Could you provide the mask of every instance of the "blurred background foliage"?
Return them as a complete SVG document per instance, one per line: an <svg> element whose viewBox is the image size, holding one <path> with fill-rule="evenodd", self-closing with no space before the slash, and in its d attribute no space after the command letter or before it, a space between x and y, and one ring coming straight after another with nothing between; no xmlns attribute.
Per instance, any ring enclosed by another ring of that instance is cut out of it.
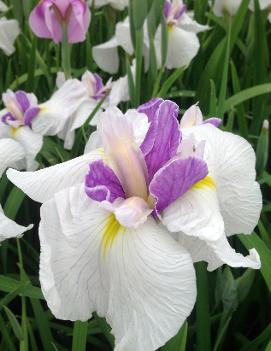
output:
<svg viewBox="0 0 271 351"><path fill-rule="evenodd" d="M223 128L245 137L253 146L257 153L257 172L263 195L263 212L258 226L252 236L239 236L231 239L231 243L238 251L255 247L261 255L262 267L260 271L224 268L208 274L204 263L197 264L198 301L193 313L177 335L160 351L182 351L186 350L211 351L271 351L271 173L269 151L269 130L263 120L270 120L271 110L271 68L270 64L271 26L264 11L260 11L258 1L255 1L255 13L248 10L249 0L244 0L235 18L218 18L213 14L208 0L187 0L188 9L193 10L195 19L200 23L209 25L212 29L199 35L201 43L200 51L189 67L176 70L157 69L156 60L151 48L150 57L151 67L146 74L142 68L142 46L143 24L147 17L149 36L152 48L154 33L159 23L165 26L162 14L163 0L130 0L129 13L136 59L136 81L131 80L130 66L133 59L120 49L121 65L117 77L130 73L130 90L131 102L121 104L121 110L136 106L155 96L172 99L179 104L181 113L197 100L205 116L217 116L223 119ZM25 234L23 238L4 242L0 248L0 350L64 351L99 350L109 351L113 349L114 341L107 323L96 315L87 323L71 323L54 319L43 299L38 280L39 254L39 243L36 224L33 230ZM28 25L28 16L37 1L31 0L8 0L9 10L5 16L19 20L22 32L16 42L16 52L10 58L0 53L0 91L22 89L36 94L41 102L49 98L55 88L56 72L61 71L60 47L48 40L39 40L32 33ZM79 78L86 69L99 73L106 81L109 77L105 72L100 72L92 58L91 47L104 42L114 34L115 24L126 17L128 10L119 13L108 6L100 9L92 9L92 18L86 42L74 45L72 51L72 75ZM22 224L39 223L39 206L15 188L3 177L0 181L0 201L9 217L16 219ZM85 125L78 133L75 145L72 151L64 150L62 142L56 138L47 138L38 159L42 167L58 163L83 153L85 140L93 130ZM162 62L165 58L167 45L167 30L163 30Z"/></svg>

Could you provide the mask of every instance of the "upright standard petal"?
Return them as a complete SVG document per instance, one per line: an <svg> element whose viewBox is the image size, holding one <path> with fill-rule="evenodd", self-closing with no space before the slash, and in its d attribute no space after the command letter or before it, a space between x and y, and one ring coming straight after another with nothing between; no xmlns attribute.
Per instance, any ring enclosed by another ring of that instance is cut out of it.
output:
<svg viewBox="0 0 271 351"><path fill-rule="evenodd" d="M8 179L13 183L31 198L36 201L42 203L48 200L54 196L54 194L61 190L76 184L83 184L88 171L89 163L92 161L103 158L103 154L101 150L97 150L92 152L60 164L39 170L35 172L19 172L13 169L9 169L7 172Z"/></svg>
<svg viewBox="0 0 271 351"><path fill-rule="evenodd" d="M187 130L183 129L184 138L189 133L193 133L198 140L205 140L205 159L211 174L214 178L217 185L217 192L220 208L225 224L225 230L227 235L237 234L241 233L250 234L258 222L262 207L262 197L259 185L255 180L256 176L255 166L256 160L254 151L250 144L244 139L239 136L226 132L220 130L211 125L203 125Z"/></svg>
<svg viewBox="0 0 271 351"><path fill-rule="evenodd" d="M42 206L40 231L41 249L40 280L43 292L49 306L57 318L86 321L94 311L105 317L111 326L116 341L115 350L152 351L158 348L175 335L191 311L195 302L196 292L194 271L189 254L183 249L151 218L142 226L137 229L122 230L115 220L86 196L81 198L81 192L77 187L64 190ZM102 250L109 235L115 234L113 241L107 247L107 251Z"/></svg>
<svg viewBox="0 0 271 351"><path fill-rule="evenodd" d="M18 20L9 20L4 17L3 17L1 18L0 19L0 47L4 52L7 55L11 55L15 50L14 43L16 39L20 32L19 25L17 21Z"/></svg>
<svg viewBox="0 0 271 351"><path fill-rule="evenodd" d="M7 217L6 217L0 204L0 242L6 239L17 237L21 235L28 230L29 230L34 226L30 225L27 227L22 226L18 224Z"/></svg>
<svg viewBox="0 0 271 351"><path fill-rule="evenodd" d="M149 180L151 180L156 172L168 161L174 156L175 156L181 140L181 135L177 118L178 118L179 108L174 102L166 100L159 105L157 103L157 110L145 139L141 146L142 153L143 152L148 171Z"/></svg>
<svg viewBox="0 0 271 351"><path fill-rule="evenodd" d="M118 42L115 35L108 41L102 44L93 47L92 52L93 58L98 66L104 71L113 74L117 73L119 68L118 43Z"/></svg>

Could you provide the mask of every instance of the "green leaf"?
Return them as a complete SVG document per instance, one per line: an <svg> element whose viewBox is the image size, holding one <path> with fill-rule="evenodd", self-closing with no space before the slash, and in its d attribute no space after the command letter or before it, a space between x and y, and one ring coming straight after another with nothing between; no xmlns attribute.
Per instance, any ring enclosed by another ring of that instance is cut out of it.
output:
<svg viewBox="0 0 271 351"><path fill-rule="evenodd" d="M166 345L161 348L161 351L185 351L186 349L187 338L188 326L187 322L185 322L180 330L176 336L166 343Z"/></svg>
<svg viewBox="0 0 271 351"><path fill-rule="evenodd" d="M181 77L185 70L185 67L181 67L181 68L174 70L173 72L163 84L158 94L159 97L166 98L169 90L175 82L175 81Z"/></svg>
<svg viewBox="0 0 271 351"><path fill-rule="evenodd" d="M11 293L22 286L22 282L6 276L0 275L0 291ZM27 284L20 292L20 295L36 299L43 299L43 296L40 288L32 286Z"/></svg>
<svg viewBox="0 0 271 351"><path fill-rule="evenodd" d="M15 336L16 336L18 340L22 340L23 338L22 330L20 324L18 322L16 317L13 313L8 307L4 306L4 310L7 316L13 331Z"/></svg>
<svg viewBox="0 0 271 351"><path fill-rule="evenodd" d="M232 108L244 102L256 97L257 96L271 93L271 83L265 83L267 84L263 84L246 89L234 95L226 100L223 107L223 111L224 113L228 111Z"/></svg>
<svg viewBox="0 0 271 351"><path fill-rule="evenodd" d="M73 334L72 351L85 351L86 349L87 338L88 330L88 322L84 322L76 321L74 324Z"/></svg>
<svg viewBox="0 0 271 351"><path fill-rule="evenodd" d="M247 249L250 249L255 248L259 254L261 259L261 268L260 270L263 277L265 281L270 293L271 293L271 278L270 280L271 274L271 251L255 232L251 235L239 235L240 241L244 244Z"/></svg>

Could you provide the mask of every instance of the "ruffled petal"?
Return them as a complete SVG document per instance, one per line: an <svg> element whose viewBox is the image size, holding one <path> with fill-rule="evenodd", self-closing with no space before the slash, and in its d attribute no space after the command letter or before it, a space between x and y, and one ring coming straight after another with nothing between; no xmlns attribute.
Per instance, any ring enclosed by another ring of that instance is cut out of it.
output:
<svg viewBox="0 0 271 351"><path fill-rule="evenodd" d="M208 263L207 270L212 271L220 267L224 264L226 264L232 267L243 267L247 268L260 269L261 263L259 255L255 249L249 250L249 255L245 256L241 254L236 252L230 245L225 235L222 236L219 240L215 241L205 241L195 237L191 237L183 234L179 234L179 241L181 246L185 247L191 255L194 262L204 261Z"/></svg>
<svg viewBox="0 0 271 351"><path fill-rule="evenodd" d="M92 152L63 163L36 171L37 172L19 172L13 169L7 170L7 175L11 182L13 183L31 198L35 201L43 203L53 197L55 193L76 184L83 184L86 175L88 171L88 166L91 161L103 158L103 154L99 149Z"/></svg>
<svg viewBox="0 0 271 351"><path fill-rule="evenodd" d="M208 25L204 25L200 24L191 18L189 14L185 13L183 13L178 24L179 27L189 32L198 33L206 31L211 29Z"/></svg>
<svg viewBox="0 0 271 351"><path fill-rule="evenodd" d="M49 306L56 318L88 321L93 311L106 318L110 325L116 341L115 350L152 351L158 348L175 335L191 311L195 303L196 291L194 270L189 254L183 249L151 218L143 225L136 229L123 230L112 217L93 202L76 187L56 194L54 198L42 206L40 231L41 249L40 279L43 292ZM109 239L108 247L104 251L104 246Z"/></svg>
<svg viewBox="0 0 271 351"><path fill-rule="evenodd" d="M237 234L239 233L250 234L258 222L262 207L262 197L259 185L255 181L256 175L255 166L256 160L254 151L250 144L244 139L239 136L227 132L223 132L211 125L202 125L183 132L184 136L188 133L193 133L198 140L205 140L205 157L210 173L214 178L217 185L217 191L220 209L222 215L225 223L225 230L227 235Z"/></svg>
<svg viewBox="0 0 271 351"><path fill-rule="evenodd" d="M182 232L189 236L197 237L204 240L213 241L217 240L224 235L224 224L223 219L219 211L219 206L216 193L216 186L211 177L208 176L196 184L188 191L163 211L161 215L161 219L164 225L172 232Z"/></svg>

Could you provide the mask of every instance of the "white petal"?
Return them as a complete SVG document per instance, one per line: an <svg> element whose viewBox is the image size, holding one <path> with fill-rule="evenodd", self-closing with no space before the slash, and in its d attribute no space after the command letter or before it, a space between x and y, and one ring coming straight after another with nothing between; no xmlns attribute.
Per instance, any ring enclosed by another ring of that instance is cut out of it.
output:
<svg viewBox="0 0 271 351"><path fill-rule="evenodd" d="M8 8L1 0L0 2L0 12L4 12L8 10Z"/></svg>
<svg viewBox="0 0 271 351"><path fill-rule="evenodd" d="M177 27L178 26L173 26L169 32L168 43L168 50L166 66L168 69L179 68L188 65L191 61L196 55L200 47L200 44L196 34L192 32L189 32ZM156 44L157 55L158 61L161 54L161 30L162 29L158 28L155 44Z"/></svg>
<svg viewBox="0 0 271 351"><path fill-rule="evenodd" d="M0 204L0 242L6 239L20 236L26 231L32 228L34 226L30 225L27 227L22 226L13 221L4 215L2 208Z"/></svg>
<svg viewBox="0 0 271 351"><path fill-rule="evenodd" d="M42 289L48 304L52 311L58 318L74 320L87 320L95 310L109 322L116 341L115 350L143 351L152 351L163 345L166 341L175 335L191 311L194 305L196 293L194 269L190 257L153 219L149 219L144 225L135 230L117 231L115 238L106 252L101 251L101 244L104 232L110 223L104 212L92 201L84 196L77 187L56 194L55 198L44 204L41 213L42 222L40 227L41 253L40 277Z"/></svg>
<svg viewBox="0 0 271 351"><path fill-rule="evenodd" d="M124 77L122 77L112 83L112 85L110 93L108 97L110 106L116 105L117 106L120 102L124 102L129 101L130 97L129 94L128 81L128 77L126 76Z"/></svg>
<svg viewBox="0 0 271 351"><path fill-rule="evenodd" d="M270 6L271 5L271 1L269 0L259 0L260 9L263 10ZM249 7L253 12L254 10L254 0L251 0Z"/></svg>
<svg viewBox="0 0 271 351"><path fill-rule="evenodd" d="M181 18L178 24L179 27L187 31L192 32L197 34L198 33L209 30L211 28L207 25L204 25L200 24L192 19L189 14L184 13L181 17Z"/></svg>
<svg viewBox="0 0 271 351"><path fill-rule="evenodd" d="M259 269L261 266L260 258L256 250L254 249L249 250L249 256L244 256L241 254L236 252L229 244L225 235L217 241L205 241L182 234L180 234L179 239L180 244L186 248L191 255L194 262L204 261L208 262L208 270L212 271L216 269L224 264L226 264L232 267L246 267L255 269Z"/></svg>
<svg viewBox="0 0 271 351"><path fill-rule="evenodd" d="M268 16L268 20L271 24L271 11Z"/></svg>
<svg viewBox="0 0 271 351"><path fill-rule="evenodd" d="M7 138L1 139L0 140L0 178L8 166L9 167L13 167L19 169L20 169L24 168L25 164L25 152L22 146L16 141L12 139Z"/></svg>
<svg viewBox="0 0 271 351"><path fill-rule="evenodd" d="M186 111L181 119L180 126L182 128L186 128L201 124L203 121L203 117L202 113L200 109L197 105L193 105L187 110Z"/></svg>
<svg viewBox="0 0 271 351"><path fill-rule="evenodd" d="M130 31L129 19L128 17L122 22L117 23L116 28L116 38L119 46L120 45L129 55L133 55L134 51L133 45L132 43Z"/></svg>
<svg viewBox="0 0 271 351"><path fill-rule="evenodd" d="M111 74L114 74L118 72L119 66L118 46L119 45L115 36L108 41L102 44L93 47L92 54L93 54L93 58L96 63L102 70Z"/></svg>
<svg viewBox="0 0 271 351"><path fill-rule="evenodd" d="M99 159L103 157L101 151L98 150L84 155L63 163L33 172L19 172L13 169L9 169L7 172L8 179L35 201L43 203L51 198L57 192L76 184L80 184L83 182L88 171L88 166L90 162Z"/></svg>
<svg viewBox="0 0 271 351"><path fill-rule="evenodd" d="M90 136L88 142L87 142L85 147L84 154L86 154L100 148L102 148L102 141L97 131L94 131Z"/></svg>
<svg viewBox="0 0 271 351"><path fill-rule="evenodd" d="M48 101L40 105L41 111L33 121L32 126L33 130L38 133L44 135L55 135L59 133L64 127L68 120L75 112L83 101L88 98L88 94L87 90L84 85L79 81L75 79L71 79L63 83L65 84L59 88Z"/></svg>
<svg viewBox="0 0 271 351"><path fill-rule="evenodd" d="M235 16L241 4L242 0L215 0L213 10L216 16L221 17L226 15Z"/></svg>
<svg viewBox="0 0 271 351"><path fill-rule="evenodd" d="M75 114L74 120L71 127L71 130L74 130L80 127L85 123L87 119L97 106L97 104L100 102L89 99L87 100L85 100L79 107ZM90 124L92 125L96 125L97 124L93 124L93 118ZM100 112L101 112L101 108L95 115L94 117Z"/></svg>
<svg viewBox="0 0 271 351"><path fill-rule="evenodd" d="M250 144L244 139L239 136L227 132L223 132L211 125L203 125L189 129L183 129L184 136L192 131L197 140L205 140L205 158L210 172L216 181L220 210L225 223L225 230L227 235L237 234L239 233L250 234L258 222L262 206L262 198L259 186L255 181L256 174L255 167L255 154Z"/></svg>
<svg viewBox="0 0 271 351"><path fill-rule="evenodd" d="M136 144L137 144L139 148L140 146L144 140L149 128L150 124L148 121L148 117L143 113L139 113L137 110L133 109L129 109L125 114L125 118L128 119L133 128L135 139Z"/></svg>
<svg viewBox="0 0 271 351"><path fill-rule="evenodd" d="M106 224L108 213L102 209L93 201L84 194L82 187L77 186L58 193L50 200L44 203L41 209L41 220L39 234L41 245L40 270L40 275L41 287L49 308L57 318L73 320L88 320L91 316L92 312L96 310L106 310L106 306L101 305L106 302L105 293L101 288L98 265L98 257L100 252L101 238L102 231Z"/></svg>
<svg viewBox="0 0 271 351"><path fill-rule="evenodd" d="M205 185L204 180L198 183L182 196L163 211L161 218L162 222L166 225L169 231L174 232L180 231L190 236L194 236L206 240L214 241L220 238L224 235L224 225L222 217L219 211L219 206L214 185L207 181Z"/></svg>
<svg viewBox="0 0 271 351"><path fill-rule="evenodd" d="M58 71L60 72L57 72L56 82L56 86L58 89L62 86L63 86L66 80L64 72Z"/></svg>
<svg viewBox="0 0 271 351"><path fill-rule="evenodd" d="M0 18L0 47L4 52L7 55L11 55L15 50L14 44L15 40L19 34L20 32L19 25L17 21L15 20L7 20L7 19L3 17L4 18Z"/></svg>
<svg viewBox="0 0 271 351"><path fill-rule="evenodd" d="M26 165L26 169L29 171L37 170L38 164L35 160L36 157L40 150L41 150L43 142L43 138L42 136L38 134L33 132L29 127L25 126L17 129L13 134L14 139L20 143L23 147L25 151Z"/></svg>

